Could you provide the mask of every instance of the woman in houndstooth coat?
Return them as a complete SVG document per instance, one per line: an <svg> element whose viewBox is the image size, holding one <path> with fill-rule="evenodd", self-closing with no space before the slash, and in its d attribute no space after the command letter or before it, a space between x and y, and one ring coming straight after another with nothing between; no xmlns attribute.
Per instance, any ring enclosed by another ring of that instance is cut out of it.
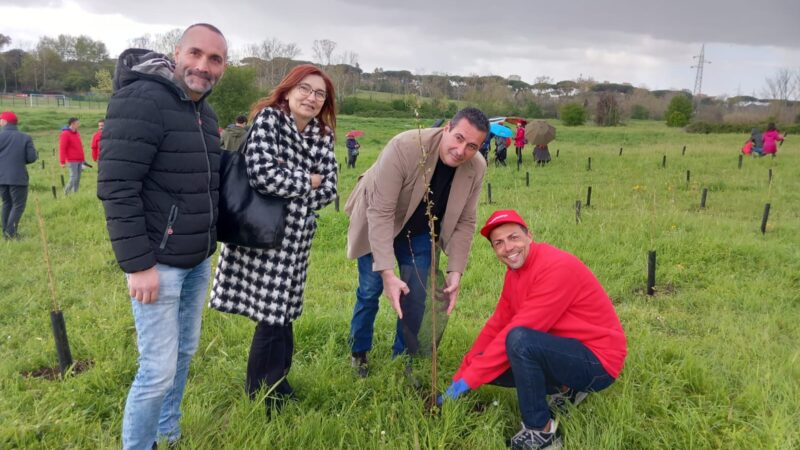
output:
<svg viewBox="0 0 800 450"><path fill-rule="evenodd" d="M226 244L222 246L211 295L210 306L220 311L244 315L257 322L248 360L246 386L249 396L254 399L260 387L275 387L272 398L267 398L268 408L294 395L286 377L291 366L293 347L292 322L301 315L311 242L316 230L316 211L333 201L337 194L337 166L333 150L335 121L334 87L329 77L320 69L312 65L302 65L294 68L266 99L258 101L252 110L253 128L247 139L245 157L251 186L261 192L289 199L284 234L279 247L272 249L258 249Z"/></svg>

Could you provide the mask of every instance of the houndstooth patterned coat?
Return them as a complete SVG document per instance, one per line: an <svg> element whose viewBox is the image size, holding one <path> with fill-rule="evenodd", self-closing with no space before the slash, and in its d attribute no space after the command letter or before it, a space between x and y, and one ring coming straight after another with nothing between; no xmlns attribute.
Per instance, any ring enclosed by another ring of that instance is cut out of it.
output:
<svg viewBox="0 0 800 450"><path fill-rule="evenodd" d="M251 186L262 192L291 199L288 204L284 235L279 247L274 249L259 249L223 244L214 279L209 306L220 311L244 315L256 321L276 325L287 325L301 315L310 248L316 229L316 211L333 201L337 194L337 167L333 147L334 139L332 131L323 136L320 121L314 118L300 134L293 118L280 110L267 107L258 114L247 142L245 156ZM310 174L322 175L322 183L317 189L311 189Z"/></svg>

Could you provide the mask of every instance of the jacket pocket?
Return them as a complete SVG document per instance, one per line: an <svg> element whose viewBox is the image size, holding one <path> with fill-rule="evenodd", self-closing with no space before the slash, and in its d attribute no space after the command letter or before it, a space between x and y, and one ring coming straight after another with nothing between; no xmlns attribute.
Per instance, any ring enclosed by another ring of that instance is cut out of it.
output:
<svg viewBox="0 0 800 450"><path fill-rule="evenodd" d="M159 247L160 250L164 250L166 246L168 239L173 233L173 227L178 215L178 207L173 204L170 209L167 224L163 236L162 240Z"/></svg>

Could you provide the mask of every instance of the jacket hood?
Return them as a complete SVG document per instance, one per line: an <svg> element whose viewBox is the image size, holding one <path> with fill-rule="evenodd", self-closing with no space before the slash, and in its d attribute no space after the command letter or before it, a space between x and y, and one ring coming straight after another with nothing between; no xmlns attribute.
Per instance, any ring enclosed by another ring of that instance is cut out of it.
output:
<svg viewBox="0 0 800 450"><path fill-rule="evenodd" d="M67 131L74 133L77 133L77 131L72 129L67 125L65 125L61 130L62 132Z"/></svg>
<svg viewBox="0 0 800 450"><path fill-rule="evenodd" d="M173 89L182 100L191 100L183 88L177 83L174 77L175 64L168 56L146 49L130 48L121 53L118 59L113 80L113 88L114 92L140 79L146 79L159 82Z"/></svg>

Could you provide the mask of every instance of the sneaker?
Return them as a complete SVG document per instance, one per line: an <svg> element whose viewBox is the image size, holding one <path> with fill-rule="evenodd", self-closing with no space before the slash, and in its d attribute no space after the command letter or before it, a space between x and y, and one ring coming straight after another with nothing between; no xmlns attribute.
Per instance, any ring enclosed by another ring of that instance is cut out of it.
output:
<svg viewBox="0 0 800 450"><path fill-rule="evenodd" d="M562 448L562 440L557 430L558 424L556 420L552 420L551 432L547 432L536 430L526 428L523 422L522 428L517 434L512 437L510 442L512 450L532 450L536 449L543 450L554 450Z"/></svg>
<svg viewBox="0 0 800 450"><path fill-rule="evenodd" d="M577 391L569 388L567 391L554 394L551 395L548 404L551 411L558 412L563 414L568 412L571 407L575 407L582 402L588 397L589 393L584 391Z"/></svg>
<svg viewBox="0 0 800 450"><path fill-rule="evenodd" d="M366 352L353 352L351 356L351 365L356 371L359 377L364 378L368 377L368 360Z"/></svg>

